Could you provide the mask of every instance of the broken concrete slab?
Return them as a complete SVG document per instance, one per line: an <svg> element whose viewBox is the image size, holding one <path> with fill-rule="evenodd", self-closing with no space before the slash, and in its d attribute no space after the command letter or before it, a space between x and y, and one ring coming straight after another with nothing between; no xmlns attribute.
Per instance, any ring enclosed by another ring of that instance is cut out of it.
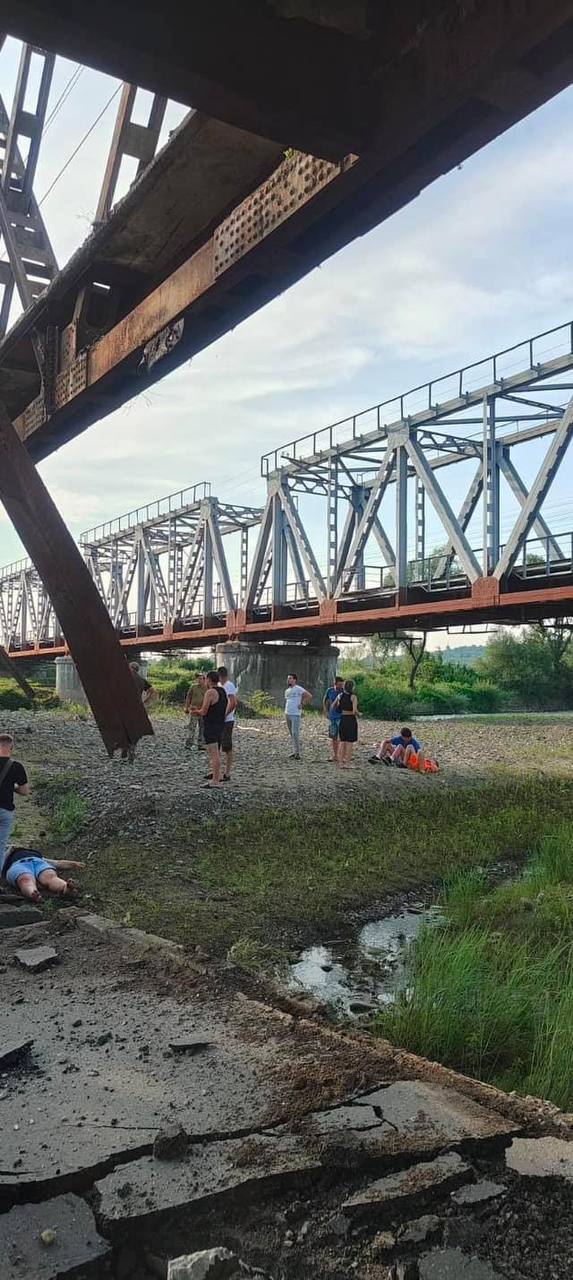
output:
<svg viewBox="0 0 573 1280"><path fill-rule="evenodd" d="M14 958L15 962L28 971L36 973L41 971L57 963L59 958L58 954L54 948L49 946L39 946L23 950L19 950L14 953Z"/></svg>
<svg viewBox="0 0 573 1280"><path fill-rule="evenodd" d="M213 1248L175 1259L168 1264L167 1280L246 1280L250 1277L257 1280L266 1280L265 1273L244 1263L236 1254L224 1248Z"/></svg>
<svg viewBox="0 0 573 1280"><path fill-rule="evenodd" d="M420 1280L503 1280L501 1274L488 1263L472 1257L468 1257L458 1249L447 1249L437 1251L421 1259L419 1263L419 1274Z"/></svg>
<svg viewBox="0 0 573 1280"><path fill-rule="evenodd" d="M441 1225L441 1221L438 1216L431 1214L427 1214L420 1217L405 1224L399 1234L399 1239L400 1245L417 1245L421 1244L435 1236L440 1231Z"/></svg>
<svg viewBox="0 0 573 1280"><path fill-rule="evenodd" d="M156 1134L153 1145L153 1156L159 1160L169 1160L180 1159L187 1154L189 1143L189 1135L181 1126L173 1126L161 1130Z"/></svg>
<svg viewBox="0 0 573 1280"><path fill-rule="evenodd" d="M506 1192L507 1188L502 1184L485 1179L483 1181L462 1187L451 1193L451 1199L456 1205L464 1207L486 1202L498 1197Z"/></svg>
<svg viewBox="0 0 573 1280"><path fill-rule="evenodd" d="M380 1118L380 1124L384 1123L398 1134L401 1145L410 1140L409 1149L426 1150L467 1140L488 1141L517 1131L517 1125L496 1111L485 1107L454 1089L424 1081L409 1080L397 1082L355 1098L354 1105L375 1108Z"/></svg>
<svg viewBox="0 0 573 1280"><path fill-rule="evenodd" d="M90 1268L110 1255L110 1246L98 1233L92 1212L84 1201L75 1195L69 1194L38 1204L28 1204L16 1207L0 1217L0 1252L2 1280L22 1280L26 1276L38 1280L58 1280L68 1274L88 1276Z"/></svg>
<svg viewBox="0 0 573 1280"><path fill-rule="evenodd" d="M448 1153L426 1163L420 1163L372 1182L359 1192L343 1203L341 1207L344 1214L353 1218L367 1216L388 1216L409 1211L411 1207L431 1200L452 1190L474 1178L473 1169L456 1153Z"/></svg>
<svg viewBox="0 0 573 1280"><path fill-rule="evenodd" d="M34 1043L33 1039L27 1038L5 1043L0 1046L0 1070L22 1060L23 1058L27 1056Z"/></svg>
<svg viewBox="0 0 573 1280"><path fill-rule="evenodd" d="M20 927L41 923L43 920L43 914L40 909L22 902L22 905L13 904L13 905L0 901L0 929Z"/></svg>
<svg viewBox="0 0 573 1280"><path fill-rule="evenodd" d="M523 1176L536 1177L559 1177L573 1182L573 1143L557 1137L548 1136L531 1139L513 1139L506 1152L506 1166Z"/></svg>
<svg viewBox="0 0 573 1280"><path fill-rule="evenodd" d="M323 1167L318 1156L309 1152L298 1135L285 1134L280 1136L252 1136L242 1139L226 1139L191 1145L186 1159L164 1163L148 1157L123 1165L96 1184L99 1200L99 1220L106 1235L119 1236L130 1222L149 1220L161 1213L184 1210L188 1222L192 1222L193 1211L209 1209L228 1194L260 1195L263 1190L273 1191L280 1185L296 1181L299 1186L302 1177L321 1172Z"/></svg>
<svg viewBox="0 0 573 1280"><path fill-rule="evenodd" d="M351 1130L356 1133L384 1127L386 1122L379 1117L373 1107L348 1104L326 1111L311 1114L311 1120L313 1125L319 1133L327 1135L338 1134L346 1130Z"/></svg>

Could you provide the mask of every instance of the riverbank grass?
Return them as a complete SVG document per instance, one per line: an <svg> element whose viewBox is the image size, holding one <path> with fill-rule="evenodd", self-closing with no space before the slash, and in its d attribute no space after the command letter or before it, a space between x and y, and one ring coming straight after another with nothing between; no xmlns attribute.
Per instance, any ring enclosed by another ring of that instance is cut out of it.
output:
<svg viewBox="0 0 573 1280"><path fill-rule="evenodd" d="M510 883L490 888L484 873L471 870L452 879L443 892L444 924L425 927L411 948L404 985L395 1004L380 1012L375 1019L375 1030L401 1046L508 1089L547 1098L564 1108L573 1104L573 819L557 818L538 839L526 869Z"/></svg>

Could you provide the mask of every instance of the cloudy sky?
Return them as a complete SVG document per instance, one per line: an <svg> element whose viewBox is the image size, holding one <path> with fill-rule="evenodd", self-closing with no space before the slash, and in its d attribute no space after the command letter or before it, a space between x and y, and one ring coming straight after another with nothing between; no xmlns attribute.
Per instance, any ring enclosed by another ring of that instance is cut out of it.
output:
<svg viewBox="0 0 573 1280"><path fill-rule="evenodd" d="M151 390L101 422L42 464L41 473L74 534L121 512L206 478L221 499L262 504L265 492L259 469L260 455L279 444L571 318L573 311L573 274L570 262L570 231L573 206L573 90L567 91L430 189L379 228L353 243L273 303ZM45 199L42 210L61 264L86 236L97 203L118 97ZM43 141L35 192L40 200L119 82L86 69L52 120ZM546 507L555 529L572 528L565 477L558 477ZM20 47L11 39L0 55L0 89L9 108ZM0 507L0 565L17 558L23 551ZM74 64L58 59L51 95L52 109L74 72ZM538 445L525 455L523 477L530 480L539 462ZM449 495L457 506L465 484L462 475L452 479ZM182 108L171 105L165 130L182 118ZM503 516L506 529L513 512L508 505Z"/></svg>

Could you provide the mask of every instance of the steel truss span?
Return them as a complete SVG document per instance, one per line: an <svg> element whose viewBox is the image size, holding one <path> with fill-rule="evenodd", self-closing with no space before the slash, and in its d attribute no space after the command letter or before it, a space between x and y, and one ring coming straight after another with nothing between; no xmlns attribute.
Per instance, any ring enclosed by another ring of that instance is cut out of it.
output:
<svg viewBox="0 0 573 1280"><path fill-rule="evenodd" d="M219 502L206 482L122 516L82 535L79 546L124 645L139 647L199 646L227 638L308 638L321 634L360 634L405 627L428 629L476 623L524 621L573 613L573 517L566 532L554 532L546 512L548 493L558 474L565 477L567 452L573 433L573 322L547 332L289 444L261 459L268 492L264 509ZM16 657L66 649L60 628L34 567L27 560L0 570L0 642ZM448 485L463 474L468 488L457 512L448 494Z"/></svg>

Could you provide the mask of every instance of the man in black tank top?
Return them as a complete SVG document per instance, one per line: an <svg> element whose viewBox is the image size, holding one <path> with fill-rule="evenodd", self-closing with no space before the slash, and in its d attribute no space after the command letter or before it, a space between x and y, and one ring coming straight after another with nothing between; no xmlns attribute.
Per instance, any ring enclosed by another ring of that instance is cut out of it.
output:
<svg viewBox="0 0 573 1280"><path fill-rule="evenodd" d="M202 717L204 729L204 738L210 764L212 779L206 786L210 787L218 787L222 786L220 775L221 764L220 757L221 742L227 709L228 699L225 690L219 683L219 676L216 671L207 672L207 687L201 708L190 708L190 713Z"/></svg>

